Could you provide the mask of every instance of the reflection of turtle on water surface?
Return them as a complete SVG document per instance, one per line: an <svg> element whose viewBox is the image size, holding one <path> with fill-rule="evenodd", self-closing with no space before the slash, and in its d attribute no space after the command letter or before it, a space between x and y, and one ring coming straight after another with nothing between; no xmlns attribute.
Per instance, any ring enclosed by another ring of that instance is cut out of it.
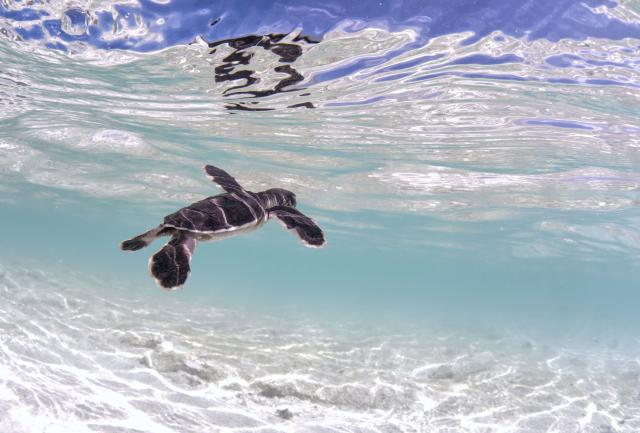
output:
<svg viewBox="0 0 640 433"><path fill-rule="evenodd" d="M184 284L190 272L190 259L198 241L213 241L256 229L262 225L269 219L275 217L288 229L293 230L307 247L322 247L325 243L323 233L314 221L295 209L296 203L295 194L287 190L276 188L257 193L250 192L242 188L234 178L224 171L208 164L204 169L210 178L224 189L226 193L201 200L165 217L164 222L157 227L122 243L120 249L134 251L146 247L157 238L161 236L171 236L171 240L151 258L149 266L152 275L162 288L171 289L176 288Z"/></svg>

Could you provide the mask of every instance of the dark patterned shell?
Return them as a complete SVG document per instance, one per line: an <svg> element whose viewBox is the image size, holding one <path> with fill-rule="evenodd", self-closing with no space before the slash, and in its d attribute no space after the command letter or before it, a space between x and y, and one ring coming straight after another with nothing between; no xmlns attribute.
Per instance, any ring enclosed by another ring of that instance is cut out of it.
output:
<svg viewBox="0 0 640 433"><path fill-rule="evenodd" d="M164 225L175 228L197 232L212 233L233 230L259 221L265 218L265 211L257 198L251 193L233 193L220 195L206 198L165 217Z"/></svg>

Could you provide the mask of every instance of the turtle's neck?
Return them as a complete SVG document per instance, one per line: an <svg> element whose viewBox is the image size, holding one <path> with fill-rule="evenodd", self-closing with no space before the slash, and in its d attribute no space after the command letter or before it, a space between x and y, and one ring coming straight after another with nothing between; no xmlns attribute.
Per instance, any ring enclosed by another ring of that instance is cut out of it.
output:
<svg viewBox="0 0 640 433"><path fill-rule="evenodd" d="M295 194L287 190L278 188L275 188L260 192L259 191L258 195L266 209L276 206L287 206L296 207L296 201Z"/></svg>

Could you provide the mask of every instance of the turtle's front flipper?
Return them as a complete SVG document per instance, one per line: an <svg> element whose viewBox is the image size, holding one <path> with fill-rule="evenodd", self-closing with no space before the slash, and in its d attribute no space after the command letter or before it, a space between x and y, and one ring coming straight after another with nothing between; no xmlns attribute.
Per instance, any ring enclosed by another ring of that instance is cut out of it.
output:
<svg viewBox="0 0 640 433"><path fill-rule="evenodd" d="M152 256L149 263L150 272L158 284L162 287L170 290L183 285L186 281L190 273L190 264L191 258L197 244L197 240L189 233L182 231L177 231L172 238L162 249Z"/></svg>
<svg viewBox="0 0 640 433"><path fill-rule="evenodd" d="M212 181L216 183L221 187L228 193L241 192L245 191L235 179L225 171L217 167L210 165L205 165L205 171L207 175Z"/></svg>
<svg viewBox="0 0 640 433"><path fill-rule="evenodd" d="M169 230L161 225L131 239L123 241L120 246L121 250L136 251L150 245L157 237L169 234Z"/></svg>
<svg viewBox="0 0 640 433"><path fill-rule="evenodd" d="M305 246L318 248L324 246L325 242L324 236L322 231L315 223L312 219L306 216L293 207L285 206L276 206L268 209L269 217L276 217L287 229L292 230L301 240Z"/></svg>

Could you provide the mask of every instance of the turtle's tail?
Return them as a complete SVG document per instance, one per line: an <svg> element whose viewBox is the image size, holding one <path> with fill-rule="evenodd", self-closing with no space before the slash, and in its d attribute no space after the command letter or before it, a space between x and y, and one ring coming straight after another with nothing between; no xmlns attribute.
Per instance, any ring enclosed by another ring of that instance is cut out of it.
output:
<svg viewBox="0 0 640 433"><path fill-rule="evenodd" d="M149 263L149 267L151 274L159 285L164 289L171 290L184 285L191 271L190 266L191 258L197 244L197 240L189 234L181 231L177 231L172 238L162 249L152 256Z"/></svg>
<svg viewBox="0 0 640 433"><path fill-rule="evenodd" d="M143 248L148 246L159 236L169 234L164 232L167 230L161 226L155 228L133 238L128 240L123 241L120 246L121 250L128 251L136 251Z"/></svg>

